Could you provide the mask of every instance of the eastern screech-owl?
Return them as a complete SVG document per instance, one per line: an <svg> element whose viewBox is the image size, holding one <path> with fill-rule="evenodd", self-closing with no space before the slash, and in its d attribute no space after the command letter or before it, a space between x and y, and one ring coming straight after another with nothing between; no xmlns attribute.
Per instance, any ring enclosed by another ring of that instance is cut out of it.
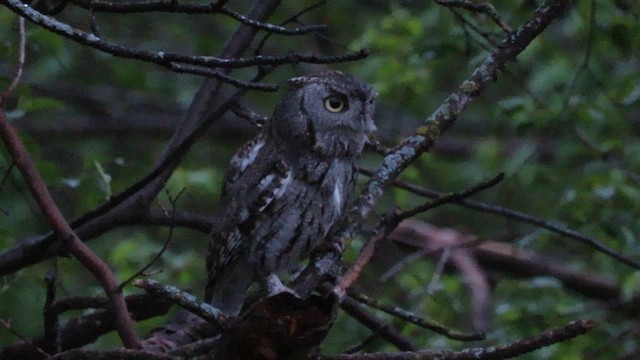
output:
<svg viewBox="0 0 640 360"><path fill-rule="evenodd" d="M354 186L356 173L353 165L363 150L368 134L376 128L373 122L374 94L371 87L350 75L335 71L327 71L314 75L289 79L289 87L268 122L255 138L240 149L232 159L222 190L223 213L213 234L207 259L208 282L206 287L205 300L229 315L237 315L242 305L246 290L254 280L266 284L271 294L286 290L277 275L295 270L303 259L328 236L343 213Z"/></svg>

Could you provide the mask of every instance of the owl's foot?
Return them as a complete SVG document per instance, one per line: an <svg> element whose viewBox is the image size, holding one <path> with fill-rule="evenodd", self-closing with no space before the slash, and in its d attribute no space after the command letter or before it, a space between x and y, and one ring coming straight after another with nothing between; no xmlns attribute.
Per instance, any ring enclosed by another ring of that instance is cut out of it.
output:
<svg viewBox="0 0 640 360"><path fill-rule="evenodd" d="M284 292L289 293L295 297L299 297L295 292L295 291L288 287L284 285L276 274L270 274L266 279L265 284L266 282L266 287L268 292L268 296L272 296Z"/></svg>

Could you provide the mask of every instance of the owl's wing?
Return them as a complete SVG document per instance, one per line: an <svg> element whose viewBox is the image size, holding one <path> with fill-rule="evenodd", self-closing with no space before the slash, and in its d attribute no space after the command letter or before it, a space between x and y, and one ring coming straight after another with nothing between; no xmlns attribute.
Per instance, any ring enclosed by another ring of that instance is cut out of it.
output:
<svg viewBox="0 0 640 360"><path fill-rule="evenodd" d="M253 139L245 144L235 153L230 162L229 168L225 176L222 189L222 200L227 196L229 187L239 179L242 175L257 159L266 142L265 135L261 132Z"/></svg>
<svg viewBox="0 0 640 360"><path fill-rule="evenodd" d="M267 208L275 201L283 197L293 180L293 171L287 163L279 158L267 147L256 138L254 147L248 149L246 145L234 158L235 160L227 175L223 197L225 212L218 230L213 234L214 242L219 246L211 251L207 266L209 279L205 293L206 300L218 308L229 311L232 304L237 304L239 299L253 279L253 271L247 259L253 230L262 222Z"/></svg>

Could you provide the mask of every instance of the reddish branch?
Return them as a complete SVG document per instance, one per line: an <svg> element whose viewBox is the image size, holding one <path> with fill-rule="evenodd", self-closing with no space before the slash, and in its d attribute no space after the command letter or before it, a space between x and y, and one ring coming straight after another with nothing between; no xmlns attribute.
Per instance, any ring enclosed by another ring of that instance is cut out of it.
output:
<svg viewBox="0 0 640 360"><path fill-rule="evenodd" d="M486 182L481 183L463 192L445 195L405 211L398 211L382 220L381 221L375 235L369 238L362 248L358 257L352 266L343 274L341 279L334 291L341 297L344 296L344 291L355 282L371 259L374 255L378 242L385 238L395 230L402 221L416 215L447 203L461 200L469 197L481 191L497 184L504 178L504 174L500 173L497 177Z"/></svg>
<svg viewBox="0 0 640 360"><path fill-rule="evenodd" d="M577 231L551 221L515 210L492 204L466 199L459 199L451 202L451 203L482 212L497 215L509 219L536 226L550 231L562 236L573 239L593 247L622 262L628 261L632 261L620 253L609 248L602 242L597 239ZM395 179L394 178L392 185L418 195L434 199L440 198L446 194L436 191L427 189L419 186ZM368 176L373 176L375 172L368 169L360 168L359 172Z"/></svg>
<svg viewBox="0 0 640 360"><path fill-rule="evenodd" d="M450 249L450 255L446 268L457 272L468 281L463 282L469 290L472 307L472 320L479 325L487 322L490 311L490 285L486 275L487 272L498 273L513 277L523 277L527 278L543 276L549 276L558 279L566 289L572 290L590 298L606 301L619 301L621 297L621 289L614 281L592 273L577 270L561 265L553 259L542 257L532 252L516 248L510 244L493 241L475 241L474 237L452 229L442 229L414 220L406 220L387 238L391 241L417 248L419 257L412 257L413 260L427 256L436 262L443 249ZM394 266L394 272L400 271ZM385 279L390 277L384 274Z"/></svg>
<svg viewBox="0 0 640 360"><path fill-rule="evenodd" d="M116 321L116 328L124 345L129 348L140 348L140 341L133 327L133 322L129 316L123 295L113 274L105 262L93 253L90 248L81 241L72 229L55 203L44 182L29 155L26 149L13 129L8 123L5 117L4 112L0 111L0 135L7 149L24 178L30 190L40 209L47 219L55 232L64 249L68 251L81 262L84 267L88 270L98 279L106 294L111 300Z"/></svg>
<svg viewBox="0 0 640 360"><path fill-rule="evenodd" d="M428 350L392 353L351 354L327 356L319 356L317 360L425 360L429 359L452 360L487 360L513 358L578 336L586 333L596 327L596 322L592 320L573 321L566 326L551 329L546 331L539 335L522 339L510 344L496 346L483 348L473 348L460 351L442 350Z"/></svg>
<svg viewBox="0 0 640 360"><path fill-rule="evenodd" d="M470 293L471 311L471 322L476 331L485 331L490 327L491 309L491 293L489 280L484 269L475 258L472 250L477 243L474 237L452 229L442 229L411 219L402 222L387 238L392 241L417 247L422 255L430 255L433 261L438 261L439 274L445 269L447 265L459 273L461 278L465 279L464 284ZM421 250L427 250L426 254Z"/></svg>

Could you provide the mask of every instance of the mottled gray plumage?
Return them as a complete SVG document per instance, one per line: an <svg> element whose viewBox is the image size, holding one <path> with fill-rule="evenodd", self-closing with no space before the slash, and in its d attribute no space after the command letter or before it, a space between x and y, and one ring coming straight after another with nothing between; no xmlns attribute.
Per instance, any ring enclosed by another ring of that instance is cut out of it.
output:
<svg viewBox="0 0 640 360"><path fill-rule="evenodd" d="M222 195L223 213L213 234L207 262L208 282L205 295L206 301L231 315L237 314L241 307L248 287L253 281L267 282L270 291L282 289L277 276L296 269L304 258L329 235L345 210L355 182L354 163L361 153L368 135L375 127L373 122L374 94L370 86L349 75L334 70L315 75L290 79L287 90L271 118L259 134L235 154L225 178Z"/></svg>

